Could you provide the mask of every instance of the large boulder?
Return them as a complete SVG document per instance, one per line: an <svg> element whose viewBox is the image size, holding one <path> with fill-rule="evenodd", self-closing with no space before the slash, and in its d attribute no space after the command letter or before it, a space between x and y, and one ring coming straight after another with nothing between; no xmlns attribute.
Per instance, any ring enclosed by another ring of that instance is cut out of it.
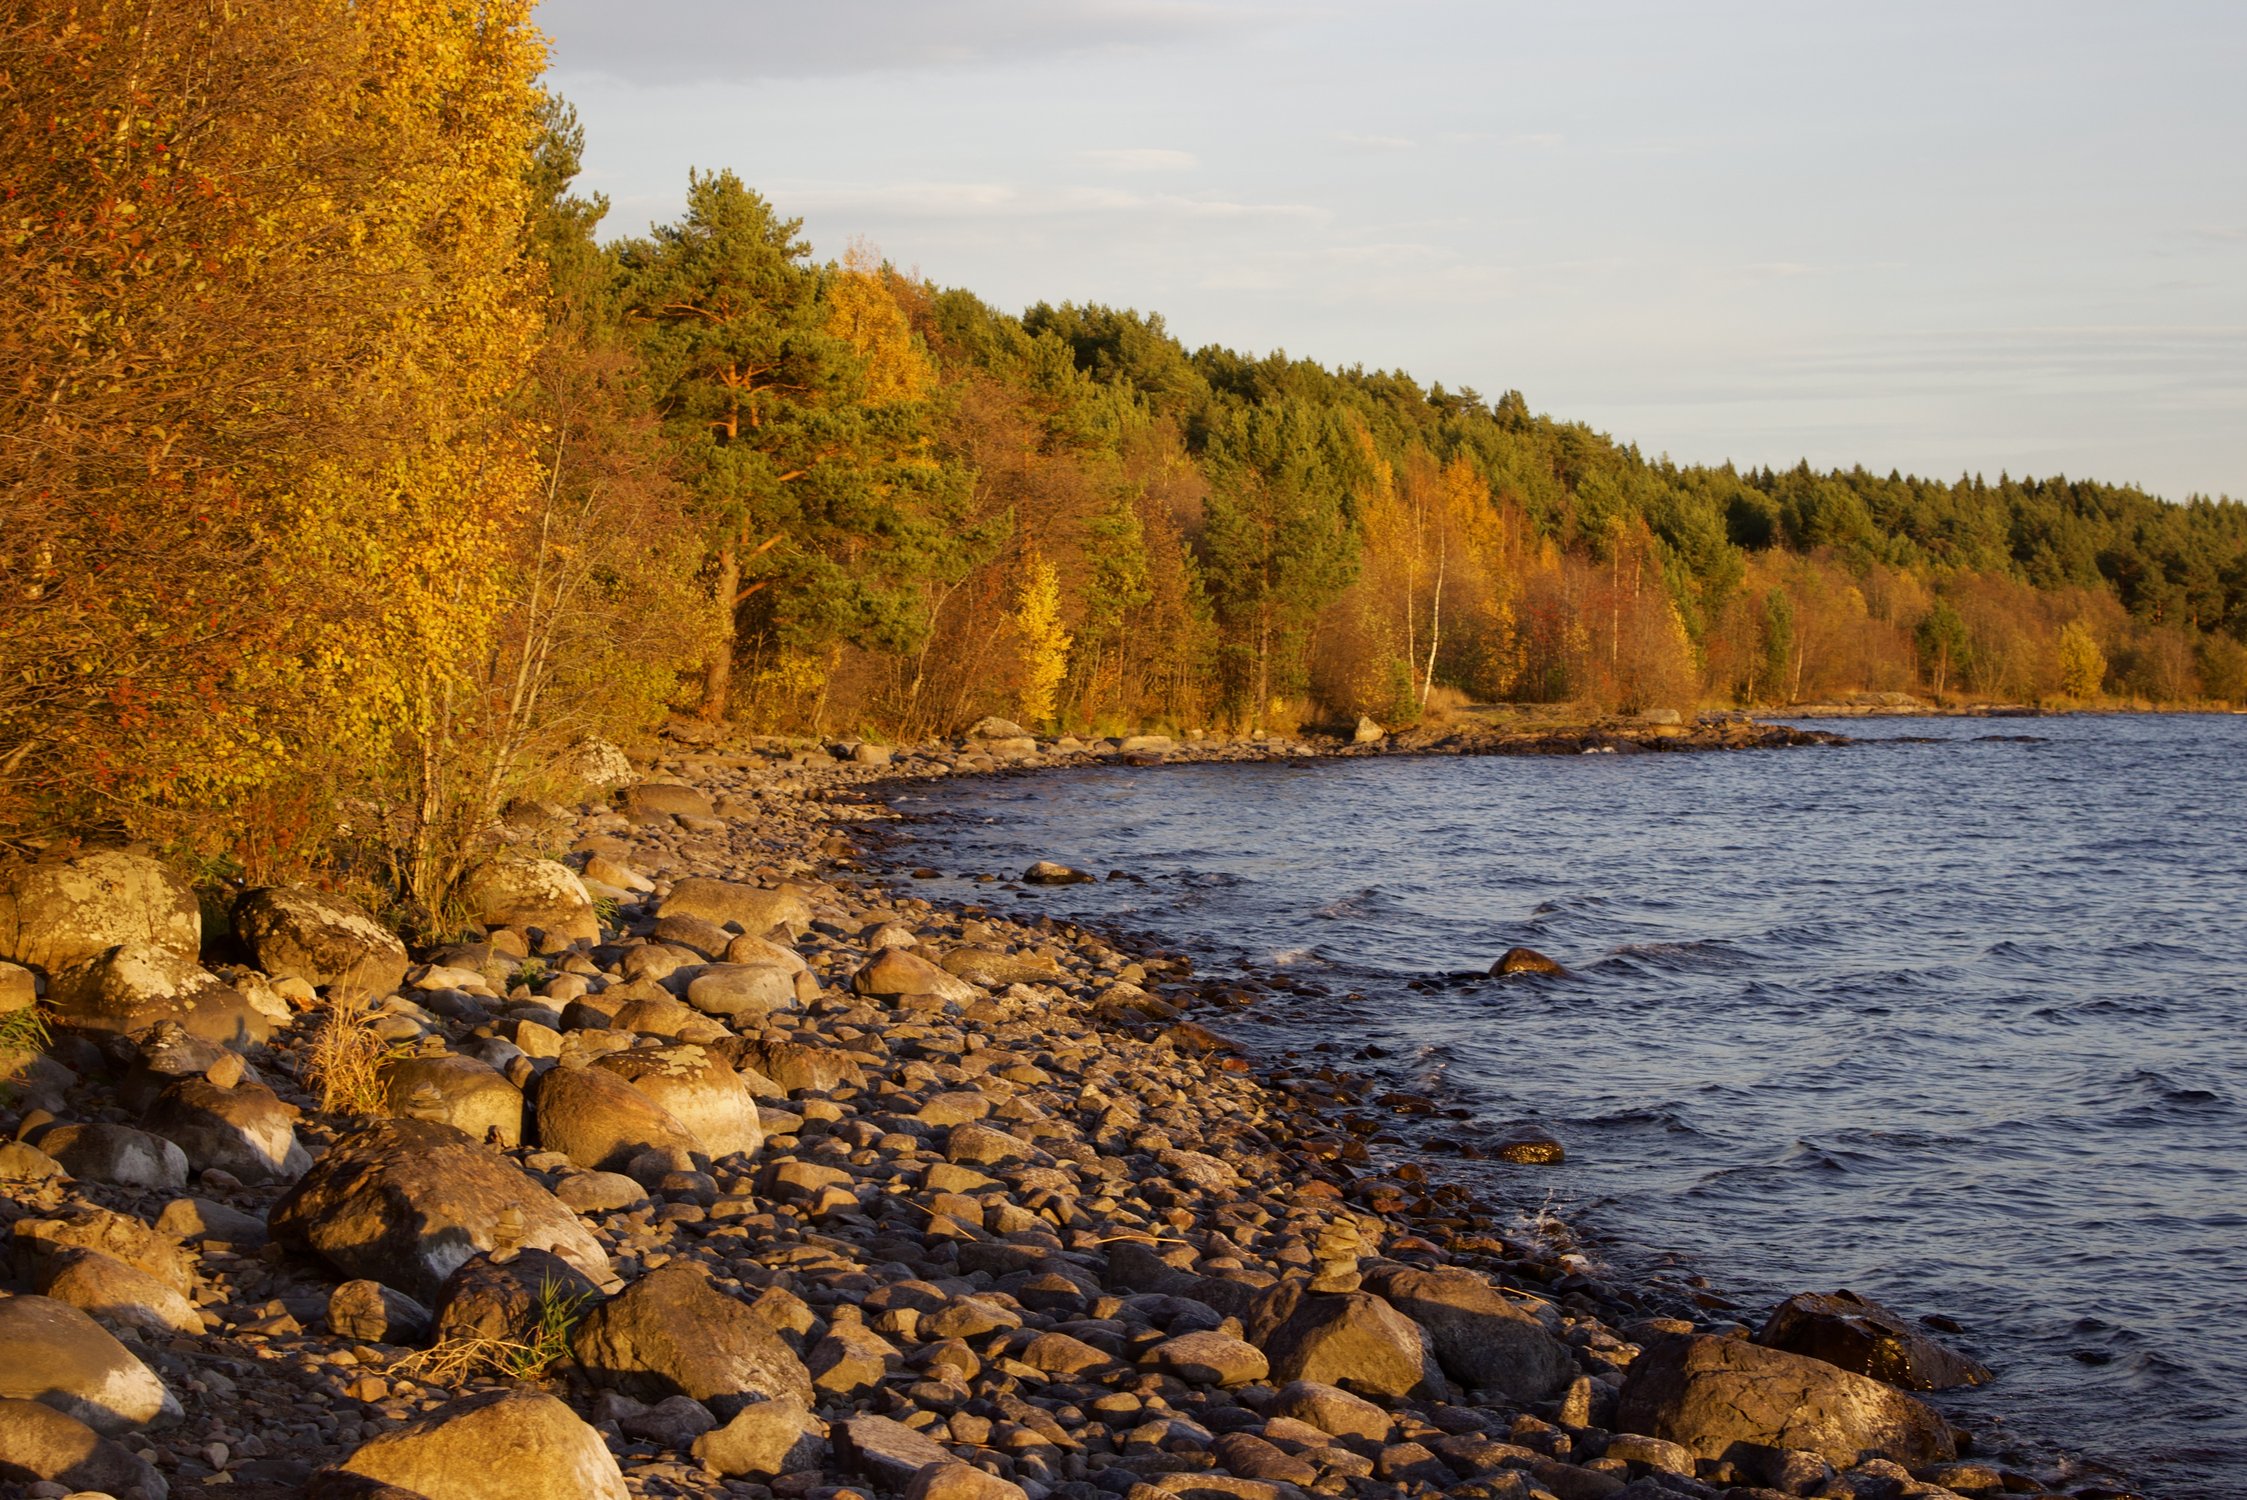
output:
<svg viewBox="0 0 2247 1500"><path fill-rule="evenodd" d="M508 1078L484 1061L464 1054L447 1054L401 1057L385 1064L382 1073L385 1098L392 1114L448 1124L477 1140L512 1149L522 1142L526 1108L523 1094Z"/></svg>
<svg viewBox="0 0 2247 1500"><path fill-rule="evenodd" d="M293 1182L311 1165L310 1156L297 1140L293 1124L299 1112L261 1084L245 1080L225 1089L203 1078L188 1078L168 1086L144 1119L149 1128L179 1146L196 1170L218 1168L246 1183Z"/></svg>
<svg viewBox="0 0 2247 1500"><path fill-rule="evenodd" d="M408 966L408 952L398 937L359 907L343 899L296 887L266 887L247 892L234 904L233 930L248 948L257 967L273 977L295 977L315 987L378 995L390 993L402 982Z"/></svg>
<svg viewBox="0 0 2247 1500"><path fill-rule="evenodd" d="M1445 1373L1466 1389L1496 1389L1518 1403L1547 1401L1565 1389L1579 1374L1572 1352L1533 1316L1511 1303L1481 1277L1463 1269L1421 1270L1393 1264L1379 1266L1364 1285L1426 1330Z"/></svg>
<svg viewBox="0 0 2247 1500"><path fill-rule="evenodd" d="M913 1008L914 1002L955 1003L967 1004L983 997L979 987L902 948L885 948L852 975L851 988L857 995L888 1000Z"/></svg>
<svg viewBox="0 0 2247 1500"><path fill-rule="evenodd" d="M164 1500L169 1486L156 1470L130 1450L74 1418L39 1402L0 1398L0 1481L28 1484L43 1481L65 1485L74 1492L96 1492L118 1496L139 1495L144 1500Z"/></svg>
<svg viewBox="0 0 2247 1500"><path fill-rule="evenodd" d="M375 1121L337 1142L272 1210L268 1221L276 1239L315 1251L343 1275L377 1280L427 1303L435 1298L449 1273L479 1251L518 1247L551 1250L601 1286L616 1283L605 1252L573 1212L512 1162L447 1124L409 1119Z"/></svg>
<svg viewBox="0 0 2247 1500"><path fill-rule="evenodd" d="M831 1432L841 1461L848 1467L878 1486L893 1490L905 1489L924 1468L955 1462L953 1455L929 1436L889 1417L863 1413L836 1424Z"/></svg>
<svg viewBox="0 0 2247 1500"><path fill-rule="evenodd" d="M826 1092L846 1085L863 1086L864 1070L858 1058L843 1048L812 1045L788 1039L746 1039L741 1049L741 1062L788 1092Z"/></svg>
<svg viewBox="0 0 2247 1500"><path fill-rule="evenodd" d="M135 944L191 959L200 951L201 916L193 889L184 877L149 856L119 851L95 851L55 862L0 864L0 959L55 973L121 945Z"/></svg>
<svg viewBox="0 0 2247 1500"><path fill-rule="evenodd" d="M600 1170L626 1171L644 1153L656 1152L682 1167L704 1148L702 1142L676 1117L616 1074L598 1068L566 1065L549 1069L537 1082L534 1101L539 1142L545 1149L560 1153L578 1166Z"/></svg>
<svg viewBox="0 0 2247 1500"><path fill-rule="evenodd" d="M713 1052L696 1044L678 1043L614 1053L596 1060L592 1066L624 1080L684 1125L709 1156L754 1155L764 1143L756 1099L737 1071Z"/></svg>
<svg viewBox="0 0 2247 1500"><path fill-rule="evenodd" d="M814 1401L813 1384L805 1364L755 1310L712 1286L702 1268L675 1261L649 1273L584 1317L571 1341L574 1359L591 1382L648 1401L683 1394L703 1402L725 1419L753 1400L786 1397L810 1407Z"/></svg>
<svg viewBox="0 0 2247 1500"><path fill-rule="evenodd" d="M774 963L743 964L726 963L702 966L685 985L686 1002L705 1014L758 1026L771 1013L794 1008L798 1002L795 972Z"/></svg>
<svg viewBox="0 0 2247 1500"><path fill-rule="evenodd" d="M1262 1341L1275 1381L1311 1381L1388 1398L1417 1395L1440 1399L1449 1393L1426 1331L1380 1297L1362 1292L1335 1294L1311 1293Z"/></svg>
<svg viewBox="0 0 2247 1500"><path fill-rule="evenodd" d="M790 888L769 889L703 877L691 877L677 881L657 909L658 918L687 915L721 925L736 924L744 934L763 936L784 928L791 937L809 927L813 915L802 895Z"/></svg>
<svg viewBox="0 0 2247 1500"><path fill-rule="evenodd" d="M1948 1349L1892 1311L1845 1289L1829 1294L1799 1294L1782 1302L1755 1337L1758 1344L1800 1354L1910 1390L1930 1390L1979 1385L1992 1379L1992 1372L1980 1363Z"/></svg>
<svg viewBox="0 0 2247 1500"><path fill-rule="evenodd" d="M97 1035L143 1036L165 1021L177 1022L189 1035L235 1048L266 1040L274 1022L249 997L174 950L141 943L130 943L110 948L52 975L48 995L59 1027Z"/></svg>
<svg viewBox="0 0 2247 1500"><path fill-rule="evenodd" d="M342 1470L430 1500L629 1500L620 1468L600 1434L556 1397L532 1391L510 1390L469 1395L381 1434L360 1447L341 1465ZM316 1480L312 1493L346 1493L341 1487L324 1490Z"/></svg>
<svg viewBox="0 0 2247 1500"><path fill-rule="evenodd" d="M1839 1467L1851 1467L1867 1457L1884 1456L1912 1468L1956 1457L1952 1431L1939 1415L1917 1400L1875 1380L1816 1360L1737 1339L1697 1335L1663 1337L1648 1345L1629 1368L1615 1418L1616 1429L1675 1442L1701 1458L1758 1457L1778 1449L1806 1450Z"/></svg>
<svg viewBox="0 0 2247 1500"><path fill-rule="evenodd" d="M143 1426L176 1421L183 1414L180 1405L156 1375L86 1313L46 1296L0 1294L0 1386L0 1397L39 1401L110 1437Z"/></svg>
<svg viewBox="0 0 2247 1500"><path fill-rule="evenodd" d="M597 941L601 933L593 902L577 874L558 862L503 854L475 866L463 879L457 892L473 919L489 927L537 928L551 939Z"/></svg>
<svg viewBox="0 0 2247 1500"><path fill-rule="evenodd" d="M36 976L30 969L11 962L0 962L0 1016L29 1008L36 1004L38 997Z"/></svg>

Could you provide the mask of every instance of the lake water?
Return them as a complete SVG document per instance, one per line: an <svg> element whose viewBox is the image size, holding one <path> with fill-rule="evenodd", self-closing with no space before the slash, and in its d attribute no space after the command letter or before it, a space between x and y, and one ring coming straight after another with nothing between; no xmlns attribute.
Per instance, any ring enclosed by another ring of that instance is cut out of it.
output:
<svg viewBox="0 0 2247 1500"><path fill-rule="evenodd" d="M929 817L910 855L958 875L1016 872L1042 857L1145 880L1017 891L953 878L921 890L1163 935L1212 971L1299 979L1316 992L1273 995L1231 1032L1266 1052L1335 1043L1339 1062L1474 1112L1453 1137L1495 1140L1524 1123L1551 1129L1569 1148L1564 1167L1447 1163L1526 1212L1545 1202L1596 1236L1595 1257L1637 1277L1681 1264L1708 1277L1753 1322L1786 1293L1847 1287L1912 1315L1947 1314L1966 1329L1952 1340L2000 1371L1987 1390L1939 1399L1986 1440L2086 1486L2108 1474L2153 1496L2247 1493L2247 717L1852 721L1853 746L1724 754L1362 760L1090 770L962 781L905 792L900 809ZM1574 971L1567 979L1457 980L1518 943L1550 953ZM1348 1062L1367 1043L1387 1060Z"/></svg>

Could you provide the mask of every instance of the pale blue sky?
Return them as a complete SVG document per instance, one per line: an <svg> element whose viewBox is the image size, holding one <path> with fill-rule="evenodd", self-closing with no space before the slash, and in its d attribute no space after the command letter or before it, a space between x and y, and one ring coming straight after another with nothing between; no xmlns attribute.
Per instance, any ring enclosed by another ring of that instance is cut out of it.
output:
<svg viewBox="0 0 2247 1500"><path fill-rule="evenodd" d="M677 212L689 167L731 167L805 226L823 259L863 235L896 263L1015 311L1037 300L1098 301L1159 311L1182 340L1406 370L1423 380L1503 392L1684 461L1855 463L1935 474L2055 472L2247 498L2247 4L2164 0L2131 4L1616 0L1612 3L1415 0L1331 4L1222 0L545 0L539 19L556 41L552 82L578 105L589 134L586 184L611 195L613 234Z"/></svg>

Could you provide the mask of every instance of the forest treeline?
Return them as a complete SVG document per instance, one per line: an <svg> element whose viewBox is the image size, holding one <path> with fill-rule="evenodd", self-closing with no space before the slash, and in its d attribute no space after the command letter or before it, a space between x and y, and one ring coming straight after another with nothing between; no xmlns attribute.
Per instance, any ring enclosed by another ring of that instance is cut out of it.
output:
<svg viewBox="0 0 2247 1500"><path fill-rule="evenodd" d="M337 857L381 870L411 911L434 913L497 809L591 736L629 740L676 711L775 729L907 739L954 731L990 712L1080 733L1156 724L1243 729L1369 714L1394 726L1461 699L1573 703L1603 710L1803 702L1871 691L2021 701L2247 702L2247 506L2096 482L1678 466L1526 405L1391 373L1182 345L1154 314L1068 303L1013 314L901 272L865 247L821 260L785 213L726 170L694 174L678 221L607 241L606 204L574 189L583 137L569 109L539 89L545 54L525 0L10 1L0 8L0 186L8 206L0 307L0 828L122 827L267 874Z"/></svg>

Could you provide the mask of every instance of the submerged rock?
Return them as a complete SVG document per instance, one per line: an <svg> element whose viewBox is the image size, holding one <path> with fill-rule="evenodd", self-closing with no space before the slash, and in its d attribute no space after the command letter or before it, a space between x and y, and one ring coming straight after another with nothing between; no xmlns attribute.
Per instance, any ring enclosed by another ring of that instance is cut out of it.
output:
<svg viewBox="0 0 2247 1500"><path fill-rule="evenodd" d="M1488 972L1495 977L1523 974L1565 975L1567 971L1556 961L1533 949L1518 946L1508 949L1494 964Z"/></svg>

